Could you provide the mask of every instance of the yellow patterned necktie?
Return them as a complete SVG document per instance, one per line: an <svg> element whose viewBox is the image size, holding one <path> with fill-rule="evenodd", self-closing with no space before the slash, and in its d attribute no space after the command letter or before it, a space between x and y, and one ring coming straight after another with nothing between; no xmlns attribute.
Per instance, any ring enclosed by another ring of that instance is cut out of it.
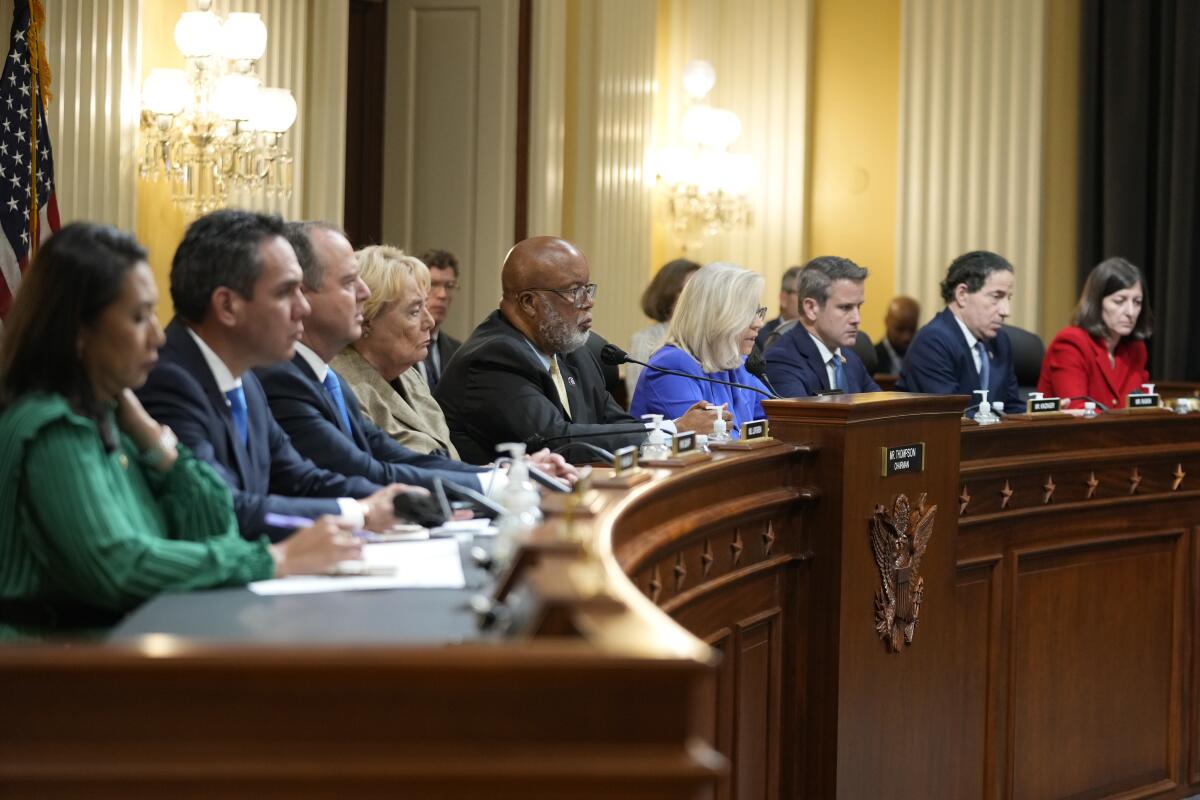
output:
<svg viewBox="0 0 1200 800"><path fill-rule="evenodd" d="M567 417L570 418L571 414L570 406L566 389L558 364L556 356L552 356L550 366L550 374L557 390L560 401Z"/></svg>

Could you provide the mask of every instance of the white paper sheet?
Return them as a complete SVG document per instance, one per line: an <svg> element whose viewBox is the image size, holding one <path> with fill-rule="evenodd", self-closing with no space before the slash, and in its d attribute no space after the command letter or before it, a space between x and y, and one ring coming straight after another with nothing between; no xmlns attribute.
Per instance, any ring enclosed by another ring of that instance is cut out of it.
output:
<svg viewBox="0 0 1200 800"><path fill-rule="evenodd" d="M263 596L350 591L408 588L462 588L465 584L458 542L453 539L433 539L422 541L364 544L362 565L373 572L379 570L392 570L392 574L382 575L376 574L357 576L295 576L249 583L250 591ZM343 567L352 567L360 562L347 562Z"/></svg>

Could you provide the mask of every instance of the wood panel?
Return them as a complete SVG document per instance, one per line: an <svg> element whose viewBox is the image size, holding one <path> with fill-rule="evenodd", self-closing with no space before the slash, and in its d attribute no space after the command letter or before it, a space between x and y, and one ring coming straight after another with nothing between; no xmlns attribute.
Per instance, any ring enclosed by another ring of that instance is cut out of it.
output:
<svg viewBox="0 0 1200 800"><path fill-rule="evenodd" d="M1044 546L1019 550L1013 554L1009 710L1010 796L1028 798L1117 795L1148 796L1178 784L1179 709L1172 701L1178 694L1182 600L1185 591L1184 534L1183 530L1108 538L1087 546Z"/></svg>
<svg viewBox="0 0 1200 800"><path fill-rule="evenodd" d="M950 736L961 745L954 771L953 797L986 797L985 789L990 783L989 749L981 732L987 730L989 714L989 683L997 675L997 669L990 658L995 651L993 636L998 635L999 583L1001 574L1000 561L996 559L970 565L958 570L955 588L956 617L955 638L955 681L950 693L958 710L955 727Z"/></svg>

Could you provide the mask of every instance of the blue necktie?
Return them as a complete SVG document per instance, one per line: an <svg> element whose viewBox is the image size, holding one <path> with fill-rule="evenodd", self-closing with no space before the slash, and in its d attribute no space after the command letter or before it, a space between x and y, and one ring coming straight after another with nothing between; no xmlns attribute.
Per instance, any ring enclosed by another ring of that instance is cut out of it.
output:
<svg viewBox="0 0 1200 800"><path fill-rule="evenodd" d="M833 368L834 380L835 385L830 387L832 389L841 389L844 393L846 390L844 372L844 366L840 358L835 353L831 358L830 362Z"/></svg>
<svg viewBox="0 0 1200 800"><path fill-rule="evenodd" d="M243 445L248 444L248 422L246 401L243 388L239 385L225 393L230 406L231 415Z"/></svg>
<svg viewBox="0 0 1200 800"><path fill-rule="evenodd" d="M348 434L352 434L347 407L339 379L333 370L328 369L323 383L326 389L333 399L339 412L344 432Z"/></svg>
<svg viewBox="0 0 1200 800"><path fill-rule="evenodd" d="M980 362L979 373L981 389L990 389L990 370L989 355L982 341L976 341L975 348L979 356Z"/></svg>

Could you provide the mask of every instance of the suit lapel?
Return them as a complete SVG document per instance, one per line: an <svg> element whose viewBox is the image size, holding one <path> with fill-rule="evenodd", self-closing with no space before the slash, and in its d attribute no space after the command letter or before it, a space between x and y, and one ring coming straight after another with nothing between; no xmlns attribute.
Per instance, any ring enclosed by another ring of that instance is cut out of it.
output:
<svg viewBox="0 0 1200 800"><path fill-rule="evenodd" d="M816 375L819 382L821 391L830 391L828 371L819 351L811 335L803 326L799 326L797 333L797 340L801 356L805 358L812 372Z"/></svg>
<svg viewBox="0 0 1200 800"><path fill-rule="evenodd" d="M226 446L233 457L234 466L244 488L249 488L248 480L251 475L249 454L238 433L226 398L220 390L204 356L180 320L176 317L168 326L166 333L167 342L179 352L187 372L198 379L205 392L213 412L223 423L226 436Z"/></svg>
<svg viewBox="0 0 1200 800"><path fill-rule="evenodd" d="M565 357L558 357L558 362L571 411L569 418L574 422L591 422L590 417L587 412L589 406L583 393L583 388L579 376L579 372L575 364ZM555 397L558 389L554 388Z"/></svg>
<svg viewBox="0 0 1200 800"><path fill-rule="evenodd" d="M974 357L970 346L952 311L947 308L937 315L942 319L942 323L949 332L951 341L955 343L955 347L959 350L959 357L963 360L964 385L968 387L972 396L972 402L977 402L972 390L982 389L979 371L975 367ZM989 362L989 385L991 382L991 366Z"/></svg>
<svg viewBox="0 0 1200 800"><path fill-rule="evenodd" d="M1122 359L1114 358L1115 363L1110 365L1107 349L1105 344L1089 336L1089 340L1093 347L1093 355L1097 363L1097 368L1113 397L1117 398L1120 403L1125 401L1120 396L1119 387L1123 386L1126 377L1127 365Z"/></svg>

